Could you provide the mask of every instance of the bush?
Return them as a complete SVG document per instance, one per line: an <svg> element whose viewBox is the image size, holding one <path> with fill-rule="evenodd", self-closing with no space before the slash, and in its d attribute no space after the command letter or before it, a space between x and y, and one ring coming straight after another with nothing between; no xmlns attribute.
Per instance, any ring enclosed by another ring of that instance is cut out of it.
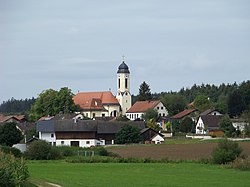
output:
<svg viewBox="0 0 250 187"><path fill-rule="evenodd" d="M34 160L52 160L59 159L61 158L61 154L60 154L59 150L54 147L53 147L46 142L44 141L39 141L41 140L32 142L28 148L29 149L25 152L25 156L29 159Z"/></svg>
<svg viewBox="0 0 250 187"><path fill-rule="evenodd" d="M214 163L219 164L226 164L230 162L232 162L241 154L242 150L242 149L237 142L230 141L226 139L225 140L218 143L218 145L213 152L212 156L213 160Z"/></svg>
<svg viewBox="0 0 250 187"><path fill-rule="evenodd" d="M230 166L228 167L235 169L237 169L245 171L249 171L250 169L250 158L245 158L247 159L241 158L237 158L233 161L235 162L230 163Z"/></svg>
<svg viewBox="0 0 250 187"><path fill-rule="evenodd" d="M5 146L1 146L0 148L2 152L6 153L7 154L11 154L15 156L15 157L19 157L19 159L22 155L21 151L19 149L12 147Z"/></svg>
<svg viewBox="0 0 250 187"><path fill-rule="evenodd" d="M51 144L50 146L47 142L43 141L39 141L41 140L32 142L25 153L25 154L28 159L35 160L48 160L49 158L49 154L51 150Z"/></svg>
<svg viewBox="0 0 250 187"><path fill-rule="evenodd" d="M25 163L23 158L16 158L12 155L4 153L5 152L0 151L0 186L3 187L9 187L22 186L26 181L28 177L28 169Z"/></svg>

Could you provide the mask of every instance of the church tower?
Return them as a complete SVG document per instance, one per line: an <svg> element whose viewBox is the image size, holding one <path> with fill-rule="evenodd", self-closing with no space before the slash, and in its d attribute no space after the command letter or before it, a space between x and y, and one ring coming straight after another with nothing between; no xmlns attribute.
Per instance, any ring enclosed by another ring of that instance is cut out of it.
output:
<svg viewBox="0 0 250 187"><path fill-rule="evenodd" d="M131 107L132 99L131 100L130 85L130 74L128 66L125 64L124 59L123 61L119 67L118 66L117 77L117 93L116 97L119 102L121 107L122 115L125 115L126 111Z"/></svg>

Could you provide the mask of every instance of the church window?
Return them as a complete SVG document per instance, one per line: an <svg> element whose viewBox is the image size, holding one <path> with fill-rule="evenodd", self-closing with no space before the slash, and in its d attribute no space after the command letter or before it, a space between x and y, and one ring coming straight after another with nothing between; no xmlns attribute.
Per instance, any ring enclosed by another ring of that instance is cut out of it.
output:
<svg viewBox="0 0 250 187"><path fill-rule="evenodd" d="M127 90L128 86L128 80L129 79L125 78L125 87Z"/></svg>
<svg viewBox="0 0 250 187"><path fill-rule="evenodd" d="M120 90L120 77L118 80L118 87Z"/></svg>

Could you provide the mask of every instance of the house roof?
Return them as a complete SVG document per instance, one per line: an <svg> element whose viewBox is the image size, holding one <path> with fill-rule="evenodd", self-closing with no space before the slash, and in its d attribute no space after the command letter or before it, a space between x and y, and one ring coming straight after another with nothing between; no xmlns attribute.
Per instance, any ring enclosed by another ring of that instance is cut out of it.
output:
<svg viewBox="0 0 250 187"><path fill-rule="evenodd" d="M172 115L172 119L180 119L196 111L196 109L185 109L185 110L173 116Z"/></svg>
<svg viewBox="0 0 250 187"><path fill-rule="evenodd" d="M36 128L37 132L54 132L54 121L52 120L39 120L41 121L37 121Z"/></svg>
<svg viewBox="0 0 250 187"><path fill-rule="evenodd" d="M105 92L80 92L76 94L73 98L74 103L78 105L83 109L93 109L100 110L104 109L103 106L104 104L109 105L107 104L114 105L119 105L119 103L118 101L113 94L109 91Z"/></svg>
<svg viewBox="0 0 250 187"><path fill-rule="evenodd" d="M38 121L44 121L51 120L56 116L44 116L40 118L39 117Z"/></svg>
<svg viewBox="0 0 250 187"><path fill-rule="evenodd" d="M49 121L38 121L37 124L37 131L44 132L96 132L100 134L111 134L119 132L119 130L125 125L129 122L121 122L116 121L112 122L105 121L91 120L51 120ZM130 124L137 127L141 129L145 128L145 123L141 121L133 122L131 120Z"/></svg>
<svg viewBox="0 0 250 187"><path fill-rule="evenodd" d="M152 109L156 107L160 102L160 100L154 100L150 101L138 101L125 113L143 113L147 111L148 109Z"/></svg>
<svg viewBox="0 0 250 187"><path fill-rule="evenodd" d="M219 128L219 124L222 117L223 116L210 115L206 115L204 116L200 116L200 117L204 124L206 126L210 129Z"/></svg>
<svg viewBox="0 0 250 187"><path fill-rule="evenodd" d="M12 118L16 120L16 121L20 121L17 117L12 115L10 116L6 116L1 114L0 117L0 123L3 123L11 119Z"/></svg>
<svg viewBox="0 0 250 187"><path fill-rule="evenodd" d="M201 113L200 116L204 115L208 115L217 110L213 109L207 109L207 110Z"/></svg>
<svg viewBox="0 0 250 187"><path fill-rule="evenodd" d="M151 131L152 131L157 135L159 135L163 137L164 135L150 128L145 128L141 130L140 133L140 134L144 134L146 132L150 130ZM155 135L154 134L154 136L155 136Z"/></svg>

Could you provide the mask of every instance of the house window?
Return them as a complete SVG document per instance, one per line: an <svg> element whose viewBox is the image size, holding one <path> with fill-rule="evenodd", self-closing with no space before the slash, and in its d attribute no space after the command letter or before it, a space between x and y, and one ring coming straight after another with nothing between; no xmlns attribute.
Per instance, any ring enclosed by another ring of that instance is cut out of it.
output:
<svg viewBox="0 0 250 187"><path fill-rule="evenodd" d="M54 138L54 134L51 134L51 138Z"/></svg>
<svg viewBox="0 0 250 187"><path fill-rule="evenodd" d="M93 114L93 118L95 118L96 114L94 112Z"/></svg>
<svg viewBox="0 0 250 187"><path fill-rule="evenodd" d="M161 116L161 113L159 113L159 116Z"/></svg>
<svg viewBox="0 0 250 187"><path fill-rule="evenodd" d="M90 144L90 141L86 141L86 144Z"/></svg>
<svg viewBox="0 0 250 187"><path fill-rule="evenodd" d="M103 112L102 117L105 117L105 114Z"/></svg>
<svg viewBox="0 0 250 187"><path fill-rule="evenodd" d="M157 110L159 110L159 107L157 107Z"/></svg>
<svg viewBox="0 0 250 187"><path fill-rule="evenodd" d="M125 78L125 87L127 90L128 86L128 80L129 79Z"/></svg>
<svg viewBox="0 0 250 187"><path fill-rule="evenodd" d="M163 107L161 107L161 110L163 110Z"/></svg>
<svg viewBox="0 0 250 187"><path fill-rule="evenodd" d="M165 113L163 113L163 118L165 115Z"/></svg>
<svg viewBox="0 0 250 187"><path fill-rule="evenodd" d="M64 141L61 141L61 145L64 145Z"/></svg>

